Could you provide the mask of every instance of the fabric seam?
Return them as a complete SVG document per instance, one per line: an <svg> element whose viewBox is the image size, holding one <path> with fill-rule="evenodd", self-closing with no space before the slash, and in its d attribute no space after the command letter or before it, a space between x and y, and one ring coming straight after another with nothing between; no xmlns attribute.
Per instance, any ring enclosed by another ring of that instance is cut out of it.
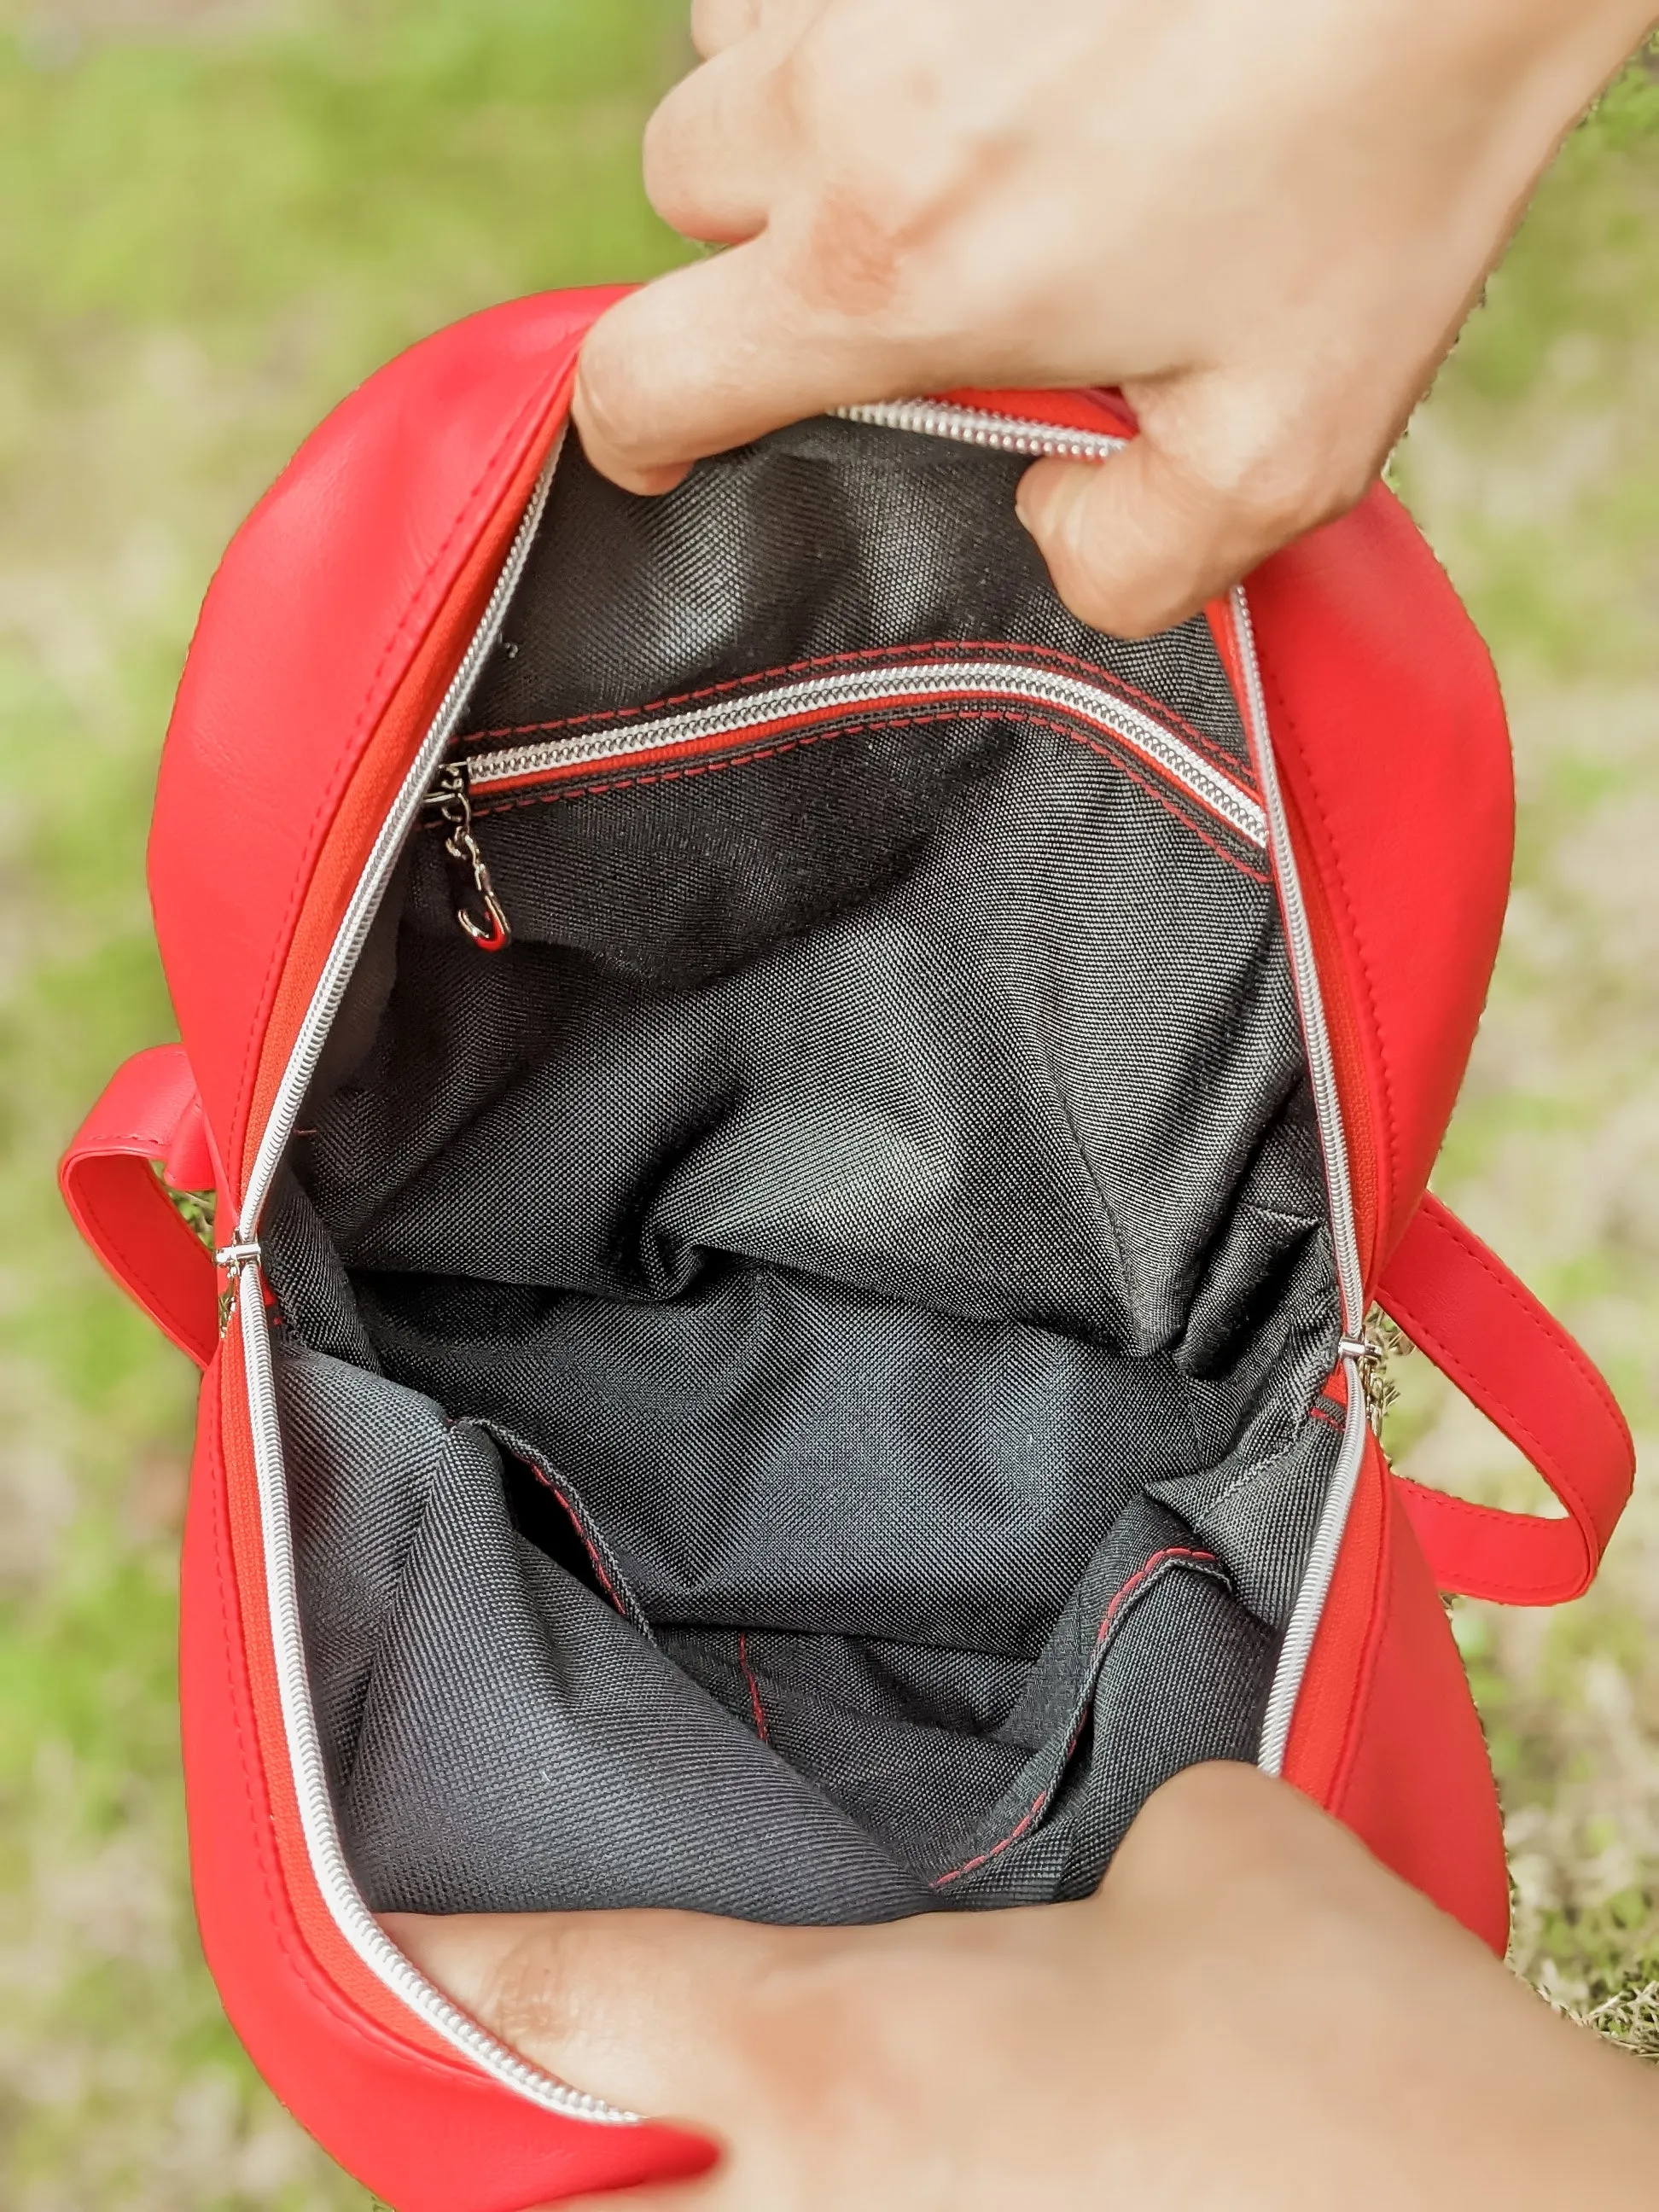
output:
<svg viewBox="0 0 1659 2212"><path fill-rule="evenodd" d="M1077 1743L1096 1695L1096 1682L1092 1672L1053 1778L1010 1832L982 1853L929 1881L929 1887L937 1890L983 1867L1026 1832L1050 1804ZM1189 1547L1169 1547L1154 1554L1125 1580L1111 1597L1091 1645L1091 1668L1109 1645L1110 1637L1127 1615L1126 1599L1141 1595L1160 1572L1182 1559L1197 1567L1219 1565L1213 1552Z"/></svg>
<svg viewBox="0 0 1659 2212"><path fill-rule="evenodd" d="M738 1652L739 1662L750 1693L751 1711L757 1734L761 1743L769 1743L769 1730L757 1681L748 1656L746 1632L739 1630L738 1635Z"/></svg>

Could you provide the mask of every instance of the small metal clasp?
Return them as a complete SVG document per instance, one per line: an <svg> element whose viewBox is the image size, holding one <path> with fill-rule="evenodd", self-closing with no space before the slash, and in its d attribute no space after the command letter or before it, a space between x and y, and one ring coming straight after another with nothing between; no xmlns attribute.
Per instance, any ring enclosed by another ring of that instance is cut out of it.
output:
<svg viewBox="0 0 1659 2212"><path fill-rule="evenodd" d="M489 868L474 835L468 770L464 762L446 763L428 796L426 805L448 827L443 847L447 856L467 872L472 892L483 911L482 920L465 897L454 909L459 926L480 951L493 953L505 949L512 941L511 925L494 889Z"/></svg>

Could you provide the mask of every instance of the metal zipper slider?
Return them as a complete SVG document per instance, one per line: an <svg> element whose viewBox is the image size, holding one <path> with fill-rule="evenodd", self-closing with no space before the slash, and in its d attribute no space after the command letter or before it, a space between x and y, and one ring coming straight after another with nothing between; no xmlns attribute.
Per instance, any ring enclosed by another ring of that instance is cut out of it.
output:
<svg viewBox="0 0 1659 2212"><path fill-rule="evenodd" d="M451 761L442 765L425 801L427 808L448 826L443 847L447 855L469 875L471 893L483 910L482 921L465 896L454 909L459 925L481 951L494 953L505 949L513 939L510 924L495 890L489 869L473 831L469 771L465 762Z"/></svg>
<svg viewBox="0 0 1659 2212"><path fill-rule="evenodd" d="M1353 1361L1358 1368L1370 1425L1375 1435L1381 1437L1385 1419L1400 1398L1399 1387L1389 1370L1389 1362L1409 1353L1414 1348L1382 1309L1374 1305L1367 1317L1365 1334L1358 1338L1343 1337L1339 1343L1339 1358Z"/></svg>

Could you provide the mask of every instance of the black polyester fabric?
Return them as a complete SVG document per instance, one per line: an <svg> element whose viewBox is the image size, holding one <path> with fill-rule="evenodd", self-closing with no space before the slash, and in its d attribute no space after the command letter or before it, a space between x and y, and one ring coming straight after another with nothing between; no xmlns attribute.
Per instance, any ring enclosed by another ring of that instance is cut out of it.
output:
<svg viewBox="0 0 1659 2212"><path fill-rule="evenodd" d="M957 701L939 713L848 712L809 744L730 745L690 763L604 762L573 781L477 799L475 825L514 935L494 957L461 934L439 835L417 832L339 1020L264 1241L284 1322L278 1365L309 1662L347 1850L372 1905L432 1911L657 1904L796 1922L1086 1894L1148 1790L1194 1759L1254 1757L1275 1657L1335 1453L1340 1423L1318 1399L1338 1334L1319 1152L1275 902L1261 851L1135 763L1042 716ZM1249 749L1203 623L1133 647L1086 630L1061 608L1011 508L1018 462L868 428L817 422L701 467L665 501L635 501L600 481L573 446L459 749L464 758L557 726L872 652L1072 655L1246 783Z"/></svg>

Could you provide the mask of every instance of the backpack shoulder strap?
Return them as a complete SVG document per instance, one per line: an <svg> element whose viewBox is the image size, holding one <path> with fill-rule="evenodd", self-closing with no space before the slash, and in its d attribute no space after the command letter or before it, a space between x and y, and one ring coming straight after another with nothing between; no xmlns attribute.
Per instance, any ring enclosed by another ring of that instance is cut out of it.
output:
<svg viewBox="0 0 1659 2212"><path fill-rule="evenodd" d="M1474 1504L1399 1478L1409 1516L1441 1589L1513 1604L1553 1604L1577 1596L1589 1587L1632 1488L1635 1454L1630 1432L1606 1382L1582 1350L1486 1245L1432 1196L1426 1196L1389 1263L1376 1293L1378 1302L1407 1336L1530 1461L1566 1510L1565 1520L1515 1513Z"/></svg>
<svg viewBox="0 0 1659 2212"><path fill-rule="evenodd" d="M162 1185L181 1192L210 1188L216 1182L211 1152L191 1072L182 1048L174 1044L141 1052L119 1067L63 1157L58 1178L65 1203L82 1236L116 1280L179 1347L203 1367L212 1358L218 1340L216 1273L212 1256L182 1218Z"/></svg>

